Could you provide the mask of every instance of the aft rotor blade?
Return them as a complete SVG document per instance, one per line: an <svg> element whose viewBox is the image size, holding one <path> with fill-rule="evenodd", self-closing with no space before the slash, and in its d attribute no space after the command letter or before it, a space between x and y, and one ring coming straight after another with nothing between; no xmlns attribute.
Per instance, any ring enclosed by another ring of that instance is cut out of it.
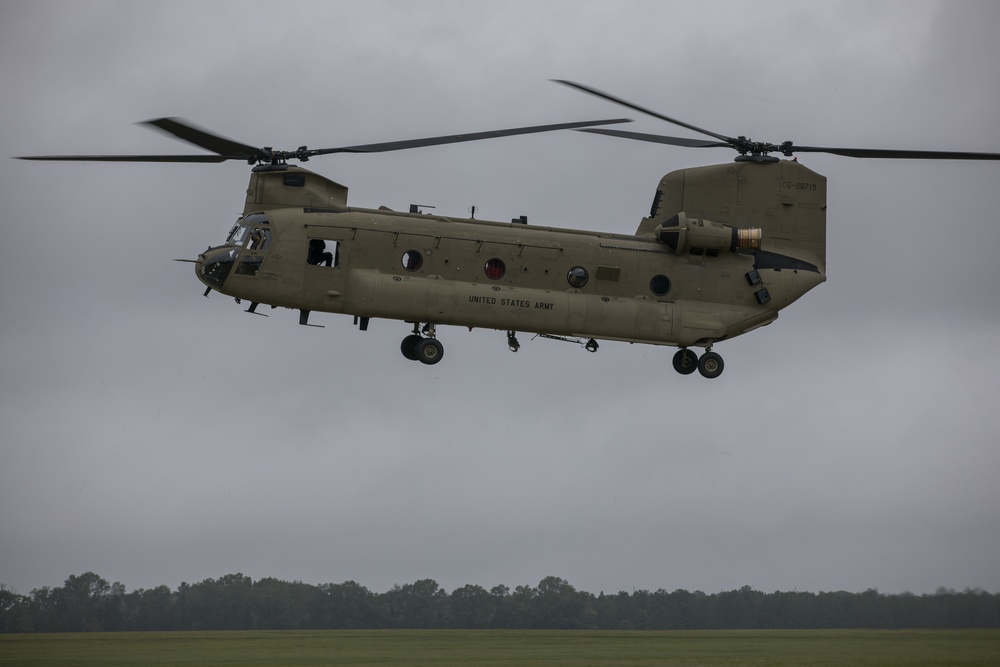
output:
<svg viewBox="0 0 1000 667"><path fill-rule="evenodd" d="M323 155L334 153L371 153L392 151L423 147L481 140L493 138L545 132L568 129L575 129L591 126L631 122L630 119L606 119L524 127L491 131L441 136L419 139L320 149L312 149L305 152L307 156Z"/></svg>
<svg viewBox="0 0 1000 667"><path fill-rule="evenodd" d="M552 81L566 85L637 111L665 121L715 138L726 143L727 146L736 143L737 139L695 126L659 113L597 89L578 83L566 80L553 79Z"/></svg>
<svg viewBox="0 0 1000 667"><path fill-rule="evenodd" d="M184 141L211 151L228 159L268 159L267 155L259 148L233 141L197 127L187 121L174 117L167 117L147 121L143 124L149 125Z"/></svg>
<svg viewBox="0 0 1000 667"><path fill-rule="evenodd" d="M578 131L648 142L673 145L685 147L722 147L731 148L730 144L726 142L702 140L652 134L605 129L595 128L581 129Z"/></svg>
<svg viewBox="0 0 1000 667"><path fill-rule="evenodd" d="M961 152L955 151L900 150L890 149L848 148L803 146L790 145L779 148L786 156L794 153L819 152L858 158L910 159L968 160L1000 160L1000 153Z"/></svg>

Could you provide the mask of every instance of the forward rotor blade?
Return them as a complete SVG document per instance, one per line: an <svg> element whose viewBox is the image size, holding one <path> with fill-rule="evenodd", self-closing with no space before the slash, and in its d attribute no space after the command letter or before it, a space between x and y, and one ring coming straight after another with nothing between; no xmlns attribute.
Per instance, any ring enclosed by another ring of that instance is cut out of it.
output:
<svg viewBox="0 0 1000 667"><path fill-rule="evenodd" d="M233 141L197 127L183 119L172 117L148 120L143 124L151 126L184 141L226 157L225 159L265 159L269 157L259 148Z"/></svg>
<svg viewBox="0 0 1000 667"><path fill-rule="evenodd" d="M310 150L303 147L296 151L289 152L258 148L230 140L199 128L178 118L160 118L145 123L184 141L211 151L218 155L90 155L26 156L19 159L59 161L153 162L190 162L215 163L230 160L240 160L250 162L295 159L306 160L310 157L335 153L373 153L480 140L501 137L630 122L630 119L607 119L535 126L409 140Z"/></svg>
<svg viewBox="0 0 1000 667"><path fill-rule="evenodd" d="M599 120L554 124L481 132L450 135L419 139L368 144L334 148L314 149L306 151L306 156L322 155L334 153L370 153L391 151L480 140L501 137L553 131L567 129L575 129L590 126L631 122L631 119L607 119Z"/></svg>
<svg viewBox="0 0 1000 667"><path fill-rule="evenodd" d="M552 81L566 85L648 115L656 118L718 139L729 145L735 143L737 139L713 132L664 115L591 87L571 81L553 79Z"/></svg>
<svg viewBox="0 0 1000 667"><path fill-rule="evenodd" d="M176 118L161 118L143 122L144 123L183 141L211 151L217 155L71 155L49 156L27 156L19 158L29 160L62 161L133 162L202 163L217 163L229 160L240 160L250 162L269 159L263 150L224 138L197 127L186 121Z"/></svg>
<svg viewBox="0 0 1000 667"><path fill-rule="evenodd" d="M778 148L786 155L794 153L819 152L858 158L911 159L966 160L1000 160L1000 153L990 153L947 151L906 150L855 148L820 147L791 145Z"/></svg>
<svg viewBox="0 0 1000 667"><path fill-rule="evenodd" d="M670 136L596 128L590 129L580 129L579 132L585 132L648 142L673 145L685 147L722 147L731 148L730 144L725 142L675 137Z"/></svg>
<svg viewBox="0 0 1000 667"><path fill-rule="evenodd" d="M23 156L16 159L43 161L88 161L111 162L158 162L217 163L232 159L244 159L244 156L202 155L66 155L62 156Z"/></svg>

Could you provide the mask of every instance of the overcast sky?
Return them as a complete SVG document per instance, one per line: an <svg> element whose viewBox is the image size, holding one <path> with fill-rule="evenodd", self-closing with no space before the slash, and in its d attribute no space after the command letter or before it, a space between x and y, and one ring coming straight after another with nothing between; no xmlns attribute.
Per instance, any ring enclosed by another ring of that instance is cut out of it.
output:
<svg viewBox="0 0 1000 667"><path fill-rule="evenodd" d="M673 349L606 342L595 355L573 345L523 336L521 352L510 354L503 332L440 328L447 357L433 368L404 360L398 349L408 324L378 319L362 334L346 316L313 314L321 328L301 327L291 310L256 318L217 292L206 300L189 264L175 263L221 241L243 207L248 165L32 163L0 158L0 583L22 594L89 570L132 590L234 573L319 583L355 580L376 591L430 577L448 591L463 585L533 585L553 574L590 593L656 589L932 592L938 587L1000 589L1000 286L999 163L868 161L810 153L799 160L828 178L828 280L769 326L715 347L727 360L722 378L681 377L670 368ZM0 6L0 135L6 156L54 153L190 153L193 149L134 123L176 114L243 143L281 148L337 146L576 120L632 116L635 131L696 136L548 81L574 79L716 132L798 144L1000 151L1000 4L993 2L214 2L5 1ZM375 155L334 155L307 166L350 187L349 203L359 206L426 204L460 217L474 204L482 218L631 233L648 209L659 178L670 170L731 161L731 151L684 149L564 132Z"/></svg>

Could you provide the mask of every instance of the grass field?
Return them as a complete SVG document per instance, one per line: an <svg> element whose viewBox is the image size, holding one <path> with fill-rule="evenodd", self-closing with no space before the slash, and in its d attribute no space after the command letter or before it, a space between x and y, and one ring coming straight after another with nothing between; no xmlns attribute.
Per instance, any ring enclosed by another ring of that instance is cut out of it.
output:
<svg viewBox="0 0 1000 667"><path fill-rule="evenodd" d="M0 635L0 666L9 667L28 665L103 666L114 665L475 665L549 665L572 666L603 665L777 665L800 666L841 665L1000 665L1000 630L884 631L850 630L816 631L716 631L659 632L625 631L501 631L371 630L367 631L297 631L32 634Z"/></svg>

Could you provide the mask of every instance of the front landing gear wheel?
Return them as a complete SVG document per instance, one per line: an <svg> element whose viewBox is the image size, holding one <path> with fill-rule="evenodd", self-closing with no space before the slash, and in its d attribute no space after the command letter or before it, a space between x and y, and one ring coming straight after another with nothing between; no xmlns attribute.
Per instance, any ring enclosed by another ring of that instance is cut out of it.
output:
<svg viewBox="0 0 1000 667"><path fill-rule="evenodd" d="M404 357L409 360L414 361L418 360L417 347L423 339L420 335L412 334L403 339L401 346L401 351Z"/></svg>
<svg viewBox="0 0 1000 667"><path fill-rule="evenodd" d="M696 354L692 351L686 348L682 348L676 352L673 358L673 366L676 371L684 376L692 373L698 368L698 359Z"/></svg>
<svg viewBox="0 0 1000 667"><path fill-rule="evenodd" d="M416 346L416 351L417 359L425 364L432 365L438 363L443 356L443 345L435 339L430 338L420 339L420 341Z"/></svg>
<svg viewBox="0 0 1000 667"><path fill-rule="evenodd" d="M724 363L722 358L719 354L712 352L706 352L700 358L697 365L698 369L702 376L710 379L715 378L722 374L724 367Z"/></svg>

